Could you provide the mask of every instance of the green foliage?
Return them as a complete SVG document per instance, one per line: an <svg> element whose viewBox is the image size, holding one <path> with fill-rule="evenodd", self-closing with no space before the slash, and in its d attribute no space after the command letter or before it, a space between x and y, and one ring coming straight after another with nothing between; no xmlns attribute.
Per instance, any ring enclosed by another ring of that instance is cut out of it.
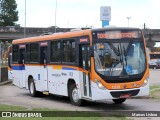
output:
<svg viewBox="0 0 160 120"><path fill-rule="evenodd" d="M0 104L0 111L18 111L27 110L27 108L19 106L6 105Z"/></svg>
<svg viewBox="0 0 160 120"><path fill-rule="evenodd" d="M150 86L150 98L152 99L156 99L160 100L160 85L153 85L155 86Z"/></svg>
<svg viewBox="0 0 160 120"><path fill-rule="evenodd" d="M81 113L78 112L77 115L78 116L80 117L65 117L64 118L63 113L65 113L65 111L61 113L63 114L59 115L62 117L50 117L34 118L16 118L18 117L12 118L1 118L1 120L86 120L84 119L91 120L131 120L123 116L111 115L111 117L102 117L103 115L102 116L98 113L91 112ZM53 109L43 108L27 108L19 106L7 105L0 104L0 111L22 111L22 112L26 111L30 110L28 111L34 111L32 112L37 111L64 111L62 110ZM88 114L88 118L87 116L86 114ZM52 116L54 116L53 113ZM82 117L85 116L87 117Z"/></svg>
<svg viewBox="0 0 160 120"><path fill-rule="evenodd" d="M0 26L14 26L16 21L18 21L18 11L15 9L17 9L17 5L15 0L0 0Z"/></svg>

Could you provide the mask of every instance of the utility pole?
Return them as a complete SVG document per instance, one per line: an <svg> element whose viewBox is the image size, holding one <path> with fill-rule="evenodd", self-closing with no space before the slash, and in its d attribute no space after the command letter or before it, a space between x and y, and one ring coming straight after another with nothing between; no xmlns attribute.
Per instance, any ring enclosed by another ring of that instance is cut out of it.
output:
<svg viewBox="0 0 160 120"><path fill-rule="evenodd" d="M129 21L131 18L132 17L127 17L128 21L128 28L129 26Z"/></svg>
<svg viewBox="0 0 160 120"><path fill-rule="evenodd" d="M146 24L144 22L144 31L146 28Z"/></svg>
<svg viewBox="0 0 160 120"><path fill-rule="evenodd" d="M55 34L56 32L56 20L57 8L57 0L56 0L55 13Z"/></svg>
<svg viewBox="0 0 160 120"><path fill-rule="evenodd" d="M25 15L24 28L24 39L26 36L26 0L25 1Z"/></svg>

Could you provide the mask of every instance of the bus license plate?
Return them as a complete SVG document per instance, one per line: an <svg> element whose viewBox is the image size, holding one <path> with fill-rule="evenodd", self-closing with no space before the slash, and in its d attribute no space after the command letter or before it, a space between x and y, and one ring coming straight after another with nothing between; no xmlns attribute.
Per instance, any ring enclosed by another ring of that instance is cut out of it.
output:
<svg viewBox="0 0 160 120"><path fill-rule="evenodd" d="M130 96L130 94L123 94L119 97L122 98L129 98Z"/></svg>

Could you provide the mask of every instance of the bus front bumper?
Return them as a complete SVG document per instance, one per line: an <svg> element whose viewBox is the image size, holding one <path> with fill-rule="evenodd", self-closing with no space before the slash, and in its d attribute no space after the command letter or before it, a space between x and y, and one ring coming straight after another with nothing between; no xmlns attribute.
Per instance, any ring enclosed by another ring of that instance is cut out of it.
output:
<svg viewBox="0 0 160 120"><path fill-rule="evenodd" d="M99 89L97 85L94 83L92 85L92 99L93 101L98 100L102 100L113 99L126 98L137 97L144 96L148 96L149 94L149 83L145 86L143 87L130 89L118 90L107 90L107 89L105 90Z"/></svg>

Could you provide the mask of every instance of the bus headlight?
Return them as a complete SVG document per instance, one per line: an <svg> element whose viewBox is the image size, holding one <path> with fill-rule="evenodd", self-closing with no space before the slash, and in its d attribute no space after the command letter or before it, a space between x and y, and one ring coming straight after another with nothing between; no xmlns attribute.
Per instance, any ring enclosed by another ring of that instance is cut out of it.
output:
<svg viewBox="0 0 160 120"><path fill-rule="evenodd" d="M96 80L96 83L98 87L99 88L103 90L107 90L106 89L100 81Z"/></svg>
<svg viewBox="0 0 160 120"><path fill-rule="evenodd" d="M146 86L148 84L149 76L147 76L146 79L145 79L143 84L142 87Z"/></svg>

